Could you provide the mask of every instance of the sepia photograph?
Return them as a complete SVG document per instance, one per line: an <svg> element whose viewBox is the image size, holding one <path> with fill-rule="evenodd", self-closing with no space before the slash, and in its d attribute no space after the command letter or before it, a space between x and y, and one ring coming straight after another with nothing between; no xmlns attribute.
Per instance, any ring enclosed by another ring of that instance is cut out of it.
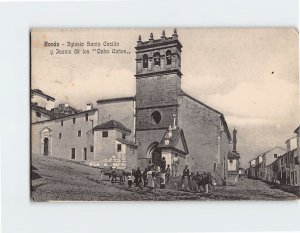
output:
<svg viewBox="0 0 300 233"><path fill-rule="evenodd" d="M33 28L30 33L30 111L31 124L30 133L30 180L31 200L35 202L70 201L179 201L298 200L300 196L300 135L298 30L293 28L179 28L75 29Z"/></svg>

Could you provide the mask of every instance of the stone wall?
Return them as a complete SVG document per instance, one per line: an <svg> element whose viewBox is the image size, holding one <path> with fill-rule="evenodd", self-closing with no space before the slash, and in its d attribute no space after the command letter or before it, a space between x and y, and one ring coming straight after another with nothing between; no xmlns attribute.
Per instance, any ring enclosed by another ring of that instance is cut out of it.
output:
<svg viewBox="0 0 300 233"><path fill-rule="evenodd" d="M67 159L71 159L71 148L75 148L75 160L80 161L84 160L83 152L85 147L87 151L87 160L93 160L94 154L90 148L94 146L92 129L98 118L98 110L91 110L93 111L84 112L72 115L54 120L45 121L32 124L32 136L31 134L32 143L31 144L32 154L43 155L43 138L41 137L41 133L44 129L48 128L50 132L47 136L49 139L49 150L51 150L50 156L60 157ZM88 113L88 121L86 121L85 116L86 113ZM78 131L81 130L81 137L78 137ZM75 118L75 123L73 123L73 118ZM45 134L42 135L45 137Z"/></svg>
<svg viewBox="0 0 300 233"><path fill-rule="evenodd" d="M131 134L129 135L128 140L134 141L135 121L134 122L135 108L135 101L131 100L127 100L129 101L120 101L97 104L98 112L99 110L99 115L98 124L100 124L110 120L114 120L118 121L131 130Z"/></svg>
<svg viewBox="0 0 300 233"><path fill-rule="evenodd" d="M157 142L159 143L162 139L166 131L167 130L146 130L144 131L137 131L136 134L136 141L138 146L137 150L138 166L139 166L143 169L147 166L149 161L152 158L147 157L147 151L149 147L152 143Z"/></svg>
<svg viewBox="0 0 300 233"><path fill-rule="evenodd" d="M114 129L112 130L104 130L102 131L98 130L94 132L95 158L95 160L102 162L106 159L107 159L116 154L116 130ZM102 137L102 133L103 131L107 131L108 133L108 137Z"/></svg>
<svg viewBox="0 0 300 233"><path fill-rule="evenodd" d="M181 80L179 76L175 74L170 74L158 75L141 78L136 78L136 99L137 103L136 104L138 108L144 107L155 106L160 106L164 105L177 104L177 97L180 91Z"/></svg>
<svg viewBox="0 0 300 233"><path fill-rule="evenodd" d="M189 156L187 156L187 163L191 171L195 172L198 171L204 171L211 172L217 179L218 184L222 184L224 181L227 174L226 171L226 164L228 152L230 151L228 139L224 133L219 134L222 129L222 123L219 115L214 111L186 96L182 96L178 98L179 105L178 116L178 126L183 129L189 152Z"/></svg>

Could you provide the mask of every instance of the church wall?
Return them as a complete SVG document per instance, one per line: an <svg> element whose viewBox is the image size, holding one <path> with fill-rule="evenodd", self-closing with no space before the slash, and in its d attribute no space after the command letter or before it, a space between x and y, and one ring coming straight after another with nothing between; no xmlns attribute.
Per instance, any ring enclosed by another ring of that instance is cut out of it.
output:
<svg viewBox="0 0 300 233"><path fill-rule="evenodd" d="M41 131L47 127L49 128L51 132L49 136L49 147L51 147L51 156L63 158L67 159L71 159L71 148L75 148L75 160L80 161L84 160L83 153L83 148L87 147L87 160L93 160L94 155L90 147L94 146L92 129L93 127L93 122L97 122L98 115L98 111L88 111L89 117L88 121L85 120L85 111L79 114L73 115L66 117L48 121L40 122L32 124L32 154L42 155L42 151L43 147L42 140L40 135ZM78 130L81 130L81 137L78 137ZM75 124L73 124L73 118L75 118ZM61 133L61 140L59 137L59 133ZM61 125L61 121L63 121L63 126Z"/></svg>
<svg viewBox="0 0 300 233"><path fill-rule="evenodd" d="M166 74L162 75L158 75L142 78L136 78L136 96L137 104L136 102L138 108L142 107L157 106L175 104L177 104L177 96L180 90L181 80L177 74Z"/></svg>
<svg viewBox="0 0 300 233"><path fill-rule="evenodd" d="M131 134L126 138L129 140L134 141L135 121L134 123L135 105L135 101L131 100L129 101L124 101L112 102L97 104L98 112L99 110L99 115L98 124L100 124L110 120L114 120L118 121L131 130Z"/></svg>
<svg viewBox="0 0 300 233"><path fill-rule="evenodd" d="M138 110L136 114L136 128L139 129L155 129L168 128L168 126L173 124L173 114L177 114L177 107L169 107L165 108L154 108L148 109ZM151 116L154 111L155 113L155 110L159 112L161 116L161 120L158 124L153 120Z"/></svg>
<svg viewBox="0 0 300 233"><path fill-rule="evenodd" d="M127 171L131 171L132 169L136 169L138 165L137 162L137 156L136 149L128 145L123 145L121 146L126 146L126 169Z"/></svg>
<svg viewBox="0 0 300 233"><path fill-rule="evenodd" d="M167 130L146 130L144 131L137 131L136 134L136 140L138 145L137 152L138 162L138 166L139 166L143 169L148 165L148 161L152 158L147 158L147 151L149 147L153 142L157 142L160 143L166 131Z"/></svg>
<svg viewBox="0 0 300 233"><path fill-rule="evenodd" d="M179 106L178 113L178 126L183 129L189 152L186 163L188 164L191 171L207 171L212 173L217 179L217 181L220 185L224 176L224 168L226 165L223 156L227 159L227 155L229 151L229 147L225 148L226 140L221 137L227 137L224 135L218 138L218 133L220 130L221 121L219 115L206 107L185 96L178 97Z"/></svg>
<svg viewBox="0 0 300 233"><path fill-rule="evenodd" d="M231 152L231 146L230 142L227 137L224 131L224 126L222 125L222 121L219 121L221 126L221 130L222 132L220 135L220 158L219 171L218 173L224 181L224 183L228 174L228 157L227 159L228 154Z"/></svg>

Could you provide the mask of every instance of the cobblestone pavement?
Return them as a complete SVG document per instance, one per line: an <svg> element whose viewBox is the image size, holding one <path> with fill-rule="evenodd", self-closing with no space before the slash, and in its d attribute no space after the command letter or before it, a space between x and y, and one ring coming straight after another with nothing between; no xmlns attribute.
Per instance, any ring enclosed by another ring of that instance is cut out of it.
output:
<svg viewBox="0 0 300 233"><path fill-rule="evenodd" d="M93 168L82 164L49 157L32 156L32 164L37 170L33 171L42 177L32 180L32 199L35 201L61 201L65 200L82 201L114 201L149 200L165 201L180 200L292 200L297 199L297 196L274 188L260 181L256 180L244 179L240 181L235 185L231 185L220 187L215 187L213 194L195 193L163 189L149 190L150 189L128 188L127 186L100 180L100 173L98 168Z"/></svg>

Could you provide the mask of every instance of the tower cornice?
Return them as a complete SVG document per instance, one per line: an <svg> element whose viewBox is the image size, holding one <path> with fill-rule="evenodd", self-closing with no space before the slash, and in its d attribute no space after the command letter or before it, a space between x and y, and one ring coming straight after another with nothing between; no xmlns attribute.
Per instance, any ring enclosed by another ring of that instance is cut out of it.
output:
<svg viewBox="0 0 300 233"><path fill-rule="evenodd" d="M156 71L145 73L136 74L135 77L138 78L145 78L153 76L162 75L176 73L181 79L182 74L179 69L175 68L175 69L164 70L160 71Z"/></svg>
<svg viewBox="0 0 300 233"><path fill-rule="evenodd" d="M154 47L163 47L167 46L172 45L172 47L176 46L181 52L181 48L183 47L178 39L173 37L166 37L164 40L160 39L153 40L149 41L139 42L137 46L135 47L136 51L136 52L140 52L150 48L153 50Z"/></svg>

